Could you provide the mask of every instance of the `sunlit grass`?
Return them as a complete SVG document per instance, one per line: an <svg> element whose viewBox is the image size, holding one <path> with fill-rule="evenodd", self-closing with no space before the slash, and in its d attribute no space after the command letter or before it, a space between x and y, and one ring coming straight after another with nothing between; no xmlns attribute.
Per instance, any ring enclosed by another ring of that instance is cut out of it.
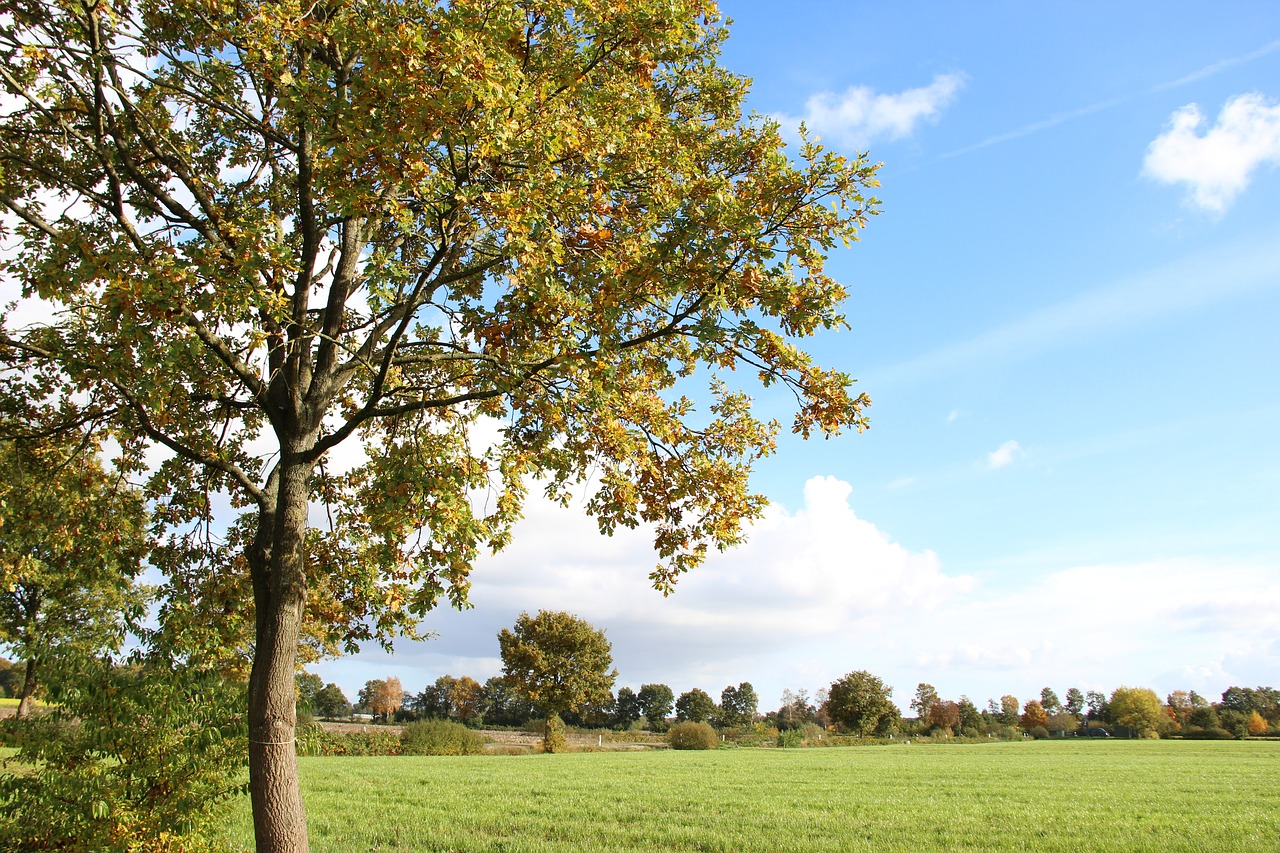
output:
<svg viewBox="0 0 1280 853"><path fill-rule="evenodd" d="M1225 742L1043 742L972 745L868 747L794 750L746 750L471 757L315 758L300 760L313 851L540 851L613 850L804 851L1047 850L1251 851L1280 849L1280 744ZM251 850L252 832L247 800L239 802L229 831L236 849Z"/></svg>

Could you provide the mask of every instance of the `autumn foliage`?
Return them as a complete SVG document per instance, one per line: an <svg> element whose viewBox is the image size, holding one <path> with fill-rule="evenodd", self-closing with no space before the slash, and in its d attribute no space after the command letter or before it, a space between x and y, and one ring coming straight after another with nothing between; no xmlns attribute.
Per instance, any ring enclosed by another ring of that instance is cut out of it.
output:
<svg viewBox="0 0 1280 853"><path fill-rule="evenodd" d="M506 545L532 483L561 502L580 488L603 533L643 523L653 534L653 585L665 593L712 548L734 546L765 503L747 484L752 463L772 451L778 424L755 415L749 385L777 388L795 407L790 429L803 435L866 427L866 400L846 373L811 363L801 339L843 325L844 288L823 270L827 252L854 239L874 210L875 164L805 144L787 151L776 124L743 116L748 83L718 64L727 27L708 0L553 0L429 3L164 0L145 3L16 0L0 22L5 112L0 118L0 204L17 221L1 271L47 305L49 321L22 327L0 320L0 368L17 397L110 426L122 447L122 470L146 480L166 542L152 560L165 575L165 623L201 656L238 655L248 670L251 786L260 850L306 849L305 827L291 743L295 720L293 682L299 648L346 649L418 633L419 618L443 601L465 607L476 556ZM209 531L226 505L241 515L224 539ZM308 506L322 504L326 524L311 527ZM345 443L359 448L338 465L331 453Z"/></svg>

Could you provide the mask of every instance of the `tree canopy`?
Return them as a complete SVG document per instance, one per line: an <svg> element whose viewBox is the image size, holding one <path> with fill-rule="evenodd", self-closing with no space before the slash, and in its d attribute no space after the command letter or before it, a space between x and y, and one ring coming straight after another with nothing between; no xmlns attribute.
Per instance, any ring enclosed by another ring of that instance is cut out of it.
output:
<svg viewBox="0 0 1280 853"><path fill-rule="evenodd" d="M602 631L572 614L555 611L539 611L534 617L522 612L512 629L503 629L498 635L505 680L510 687L526 697L550 717L612 698L611 689L618 672L612 668L611 645Z"/></svg>
<svg viewBox="0 0 1280 853"><path fill-rule="evenodd" d="M724 688L721 694L720 714L723 724L729 726L739 726L748 725L753 721L758 710L759 698L751 682L741 682L736 688L731 685Z"/></svg>
<svg viewBox="0 0 1280 853"><path fill-rule="evenodd" d="M898 720L899 712L891 700L892 688L877 677L866 671L855 671L832 683L828 693L826 708L830 719L846 730L861 736L888 729Z"/></svg>
<svg viewBox="0 0 1280 853"><path fill-rule="evenodd" d="M643 684L636 696L650 729L657 731L664 730L667 718L672 713L675 697L674 692L668 685L659 683Z"/></svg>
<svg viewBox="0 0 1280 853"><path fill-rule="evenodd" d="M713 717L717 709L714 699L704 691L699 688L694 688L680 695L675 702L676 719L681 722L708 723Z"/></svg>
<svg viewBox="0 0 1280 853"><path fill-rule="evenodd" d="M12 649L26 664L17 716L27 714L44 664L73 646L82 654L117 649L124 638L126 617L140 618L145 595L133 583L147 549L146 517L141 497L118 476L105 470L95 455L94 437L74 431L52 439L0 442L0 642Z"/></svg>
<svg viewBox="0 0 1280 853"><path fill-rule="evenodd" d="M751 462L773 450L776 425L756 418L734 370L794 395L796 433L865 427L865 404L846 374L812 364L797 339L840 326L844 289L823 272L825 253L854 239L874 209L875 165L803 144L789 155L774 123L742 116L747 82L717 64L726 29L709 0L524 0L514 3L254 0L16 0L0 23L0 85L12 106L0 118L0 204L11 215L19 250L0 270L53 310L25 328L0 319L0 368L32 405L53 405L71 423L110 422L124 449L125 470L146 471L171 546L156 553L174 602L164 615L218 649L253 649L249 699L251 794L260 849L306 849L292 744L295 658L307 625L328 650L409 633L442 597L463 606L475 556L506 544L534 474L551 497L564 500L588 472L596 472L585 506L607 534L619 526L650 525L658 562L651 580L664 593L711 548L733 545L764 502L747 487ZM220 493L245 516L222 538L213 531ZM362 449L338 464L330 453L351 439ZM711 403L700 410L682 388L703 387ZM308 502L326 504L322 526L309 524ZM494 441L479 440L476 424L497 425Z"/></svg>
<svg viewBox="0 0 1280 853"><path fill-rule="evenodd" d="M1154 737L1167 718L1158 695L1149 688L1122 687L1115 688L1110 697L1108 706L1111 722L1136 729L1143 737Z"/></svg>

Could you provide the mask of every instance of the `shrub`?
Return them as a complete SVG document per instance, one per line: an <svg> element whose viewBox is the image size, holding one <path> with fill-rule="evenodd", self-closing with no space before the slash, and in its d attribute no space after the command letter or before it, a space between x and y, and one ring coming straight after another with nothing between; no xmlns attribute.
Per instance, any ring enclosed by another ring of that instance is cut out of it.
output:
<svg viewBox="0 0 1280 853"><path fill-rule="evenodd" d="M776 745L780 748L798 748L804 746L804 735L799 729L787 729L779 731L776 740Z"/></svg>
<svg viewBox="0 0 1280 853"><path fill-rule="evenodd" d="M0 850L195 851L211 849L222 824L221 808L244 791L243 763L246 755L243 686L158 657L138 656L122 667L109 658L74 658L61 661L49 680L50 699L58 706L50 714L9 722L20 754L9 760L19 764L18 772L0 777Z"/></svg>
<svg viewBox="0 0 1280 853"><path fill-rule="evenodd" d="M484 740L480 734L458 723L444 720L433 719L409 723L403 727L400 737L401 752L405 755L471 755L480 754L485 751Z"/></svg>
<svg viewBox="0 0 1280 853"><path fill-rule="evenodd" d="M1203 728L1189 727L1183 734L1184 739L1225 740L1235 739L1233 735L1224 729L1217 727Z"/></svg>
<svg viewBox="0 0 1280 853"><path fill-rule="evenodd" d="M568 751L568 745L564 723L558 714L553 714L545 721L543 750L550 753L563 753Z"/></svg>
<svg viewBox="0 0 1280 853"><path fill-rule="evenodd" d="M1035 739L1049 739L1049 733L1046 727L1038 725L1031 728L1028 733Z"/></svg>
<svg viewBox="0 0 1280 853"><path fill-rule="evenodd" d="M401 743L399 737L393 732L377 729L365 732L334 732L326 730L316 723L296 729L295 738L297 754L305 756L392 756L401 754Z"/></svg>
<svg viewBox="0 0 1280 853"><path fill-rule="evenodd" d="M677 723L668 730L668 738L671 748L679 750L703 750L716 749L719 745L719 739L714 729L708 723L686 721Z"/></svg>

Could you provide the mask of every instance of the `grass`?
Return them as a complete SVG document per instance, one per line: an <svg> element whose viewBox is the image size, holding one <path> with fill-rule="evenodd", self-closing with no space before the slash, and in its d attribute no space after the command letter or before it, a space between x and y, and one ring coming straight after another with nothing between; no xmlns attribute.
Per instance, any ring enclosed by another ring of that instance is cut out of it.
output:
<svg viewBox="0 0 1280 853"><path fill-rule="evenodd" d="M313 758L300 760L312 851L322 853L413 851L579 851L583 850L818 851L1022 850L1249 851L1280 849L1280 743L1139 741L1135 742L1054 742L804 749L409 758ZM234 850L253 849L248 802L238 802L229 833Z"/></svg>

